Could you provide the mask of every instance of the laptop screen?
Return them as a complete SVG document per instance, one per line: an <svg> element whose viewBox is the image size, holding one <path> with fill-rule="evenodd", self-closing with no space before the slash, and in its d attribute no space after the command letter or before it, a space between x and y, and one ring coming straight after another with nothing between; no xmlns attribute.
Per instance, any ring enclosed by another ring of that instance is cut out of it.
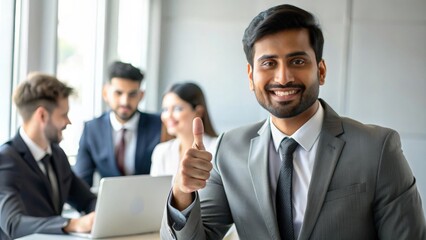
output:
<svg viewBox="0 0 426 240"><path fill-rule="evenodd" d="M166 205L166 200L172 185L172 176L161 176L155 177L147 175L137 175L135 176L109 177L101 179L100 184L96 208L96 214L91 234L87 237L94 238L98 238L118 236L139 234L151 232L158 232L160 228L163 212ZM76 235L82 236L80 233Z"/></svg>

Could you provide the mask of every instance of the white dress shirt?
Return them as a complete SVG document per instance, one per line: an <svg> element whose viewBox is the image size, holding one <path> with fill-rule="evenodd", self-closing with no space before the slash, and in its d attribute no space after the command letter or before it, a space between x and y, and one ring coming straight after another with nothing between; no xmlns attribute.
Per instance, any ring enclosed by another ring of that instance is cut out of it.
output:
<svg viewBox="0 0 426 240"><path fill-rule="evenodd" d="M125 154L124 167L125 175L133 175L135 171L135 159L137 139L138 130L138 126L140 115L137 111L126 123L122 124L116 119L114 112L110 111L110 120L112 127L112 132L114 147L117 146L121 138L121 129L124 128L126 129L125 136L126 147L125 148Z"/></svg>
<svg viewBox="0 0 426 240"><path fill-rule="evenodd" d="M281 141L286 137L293 138L299 145L296 149L293 155L293 176L292 185L293 193L292 197L293 207L293 221L295 237L297 239L298 238L303 221L307 203L307 196L310 182L313 170L320 132L323 123L324 111L320 103L319 108L312 118L310 119L291 136L287 136L277 129L269 118L272 136L272 141L270 141L269 152L269 167L271 192L273 195L271 196L275 207L276 190L281 163L279 149Z"/></svg>
<svg viewBox="0 0 426 240"><path fill-rule="evenodd" d="M23 140L25 144L26 144L35 160L36 160L37 164L40 168L43 173L46 174L46 171L44 165L41 161L42 158L47 154L52 154L51 146L49 145L48 145L46 150L45 150L40 147L26 134L25 130L21 127L20 126L19 133Z"/></svg>

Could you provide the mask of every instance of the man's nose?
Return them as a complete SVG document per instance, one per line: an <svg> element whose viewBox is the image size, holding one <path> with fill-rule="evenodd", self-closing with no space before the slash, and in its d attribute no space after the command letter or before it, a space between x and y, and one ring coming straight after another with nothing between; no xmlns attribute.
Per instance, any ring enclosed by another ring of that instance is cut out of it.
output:
<svg viewBox="0 0 426 240"><path fill-rule="evenodd" d="M287 84L286 83L294 81L294 77L292 71L287 66L283 65L279 66L281 67L278 67L275 73L275 81L282 84L283 85Z"/></svg>
<svg viewBox="0 0 426 240"><path fill-rule="evenodd" d="M121 95L119 100L121 105L127 105L127 104L129 100L129 98L127 94L123 94Z"/></svg>

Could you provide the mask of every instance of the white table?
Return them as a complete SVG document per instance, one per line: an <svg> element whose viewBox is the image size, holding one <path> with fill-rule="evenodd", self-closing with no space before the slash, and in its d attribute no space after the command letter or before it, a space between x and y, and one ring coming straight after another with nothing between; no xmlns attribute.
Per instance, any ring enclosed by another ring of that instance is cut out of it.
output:
<svg viewBox="0 0 426 240"><path fill-rule="evenodd" d="M70 235L66 235L44 234L33 234L20 238L16 239L19 240L78 240L87 239L87 238ZM103 238L103 240L109 240L107 239L116 240L157 240L161 239L159 233L148 233L150 234L135 235L118 237L108 238Z"/></svg>

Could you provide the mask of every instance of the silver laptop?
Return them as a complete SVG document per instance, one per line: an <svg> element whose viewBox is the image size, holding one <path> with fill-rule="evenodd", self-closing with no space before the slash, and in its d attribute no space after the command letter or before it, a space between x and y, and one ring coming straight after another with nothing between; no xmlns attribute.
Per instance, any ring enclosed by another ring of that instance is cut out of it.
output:
<svg viewBox="0 0 426 240"><path fill-rule="evenodd" d="M135 176L113 177L101 178L96 208L96 214L92 230L90 234L70 233L74 235L90 238L101 238L117 236L140 234L159 231L167 197L171 188L172 182L172 176L164 176L154 177L147 175L139 175Z"/></svg>

